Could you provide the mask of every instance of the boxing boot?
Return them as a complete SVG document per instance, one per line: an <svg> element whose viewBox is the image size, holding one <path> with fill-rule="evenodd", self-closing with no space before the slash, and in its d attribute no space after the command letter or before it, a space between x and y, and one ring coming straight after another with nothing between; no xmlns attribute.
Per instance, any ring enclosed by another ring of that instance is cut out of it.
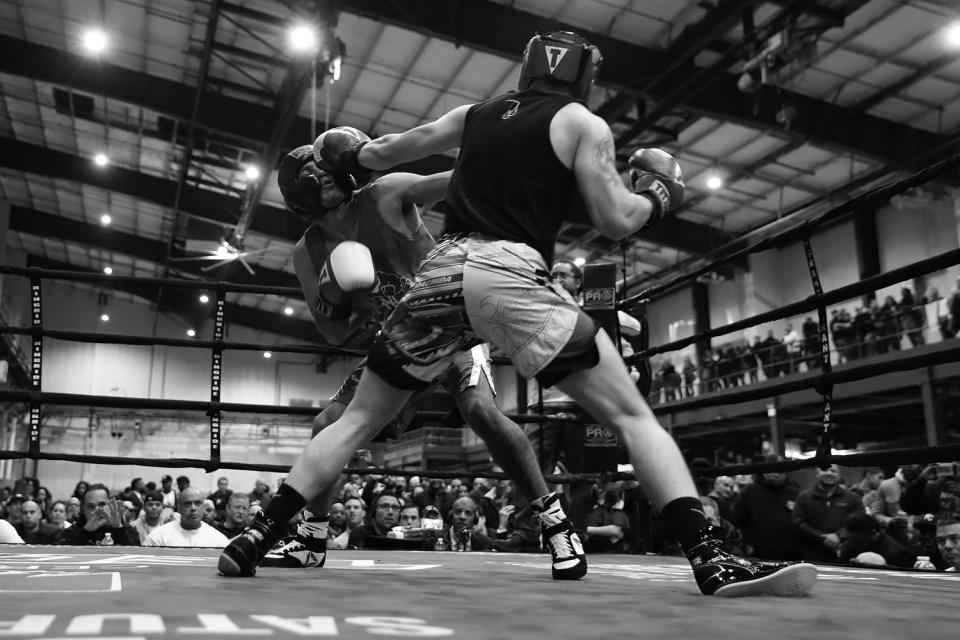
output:
<svg viewBox="0 0 960 640"><path fill-rule="evenodd" d="M551 558L552 577L556 580L574 580L582 578L587 572L587 562L579 536L564 511L560 501L560 494L552 493L531 502L532 507L538 510L541 527L541 535L544 547L550 550Z"/></svg>
<svg viewBox="0 0 960 640"><path fill-rule="evenodd" d="M328 516L321 517L310 517L299 523L295 534L283 538L266 554L261 562L261 566L273 566L297 568L318 568L324 565L326 557L327 528L329 520Z"/></svg>
<svg viewBox="0 0 960 640"><path fill-rule="evenodd" d="M720 597L734 597L764 595L788 597L801 597L810 593L817 579L817 569L813 564L788 562L776 563L754 563L722 550L716 527L710 525L700 530L698 543L685 552L694 572L694 576L703 595L714 595Z"/></svg>

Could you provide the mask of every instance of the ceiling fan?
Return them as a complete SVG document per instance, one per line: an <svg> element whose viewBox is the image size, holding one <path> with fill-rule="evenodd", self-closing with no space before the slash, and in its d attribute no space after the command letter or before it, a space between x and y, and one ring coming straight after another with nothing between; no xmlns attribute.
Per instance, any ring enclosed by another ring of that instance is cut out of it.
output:
<svg viewBox="0 0 960 640"><path fill-rule="evenodd" d="M201 261L216 261L212 264L201 268L202 272L207 272L234 261L239 261L251 275L255 275L255 271L247 261L247 257L264 253L268 249L249 250L245 251L240 247L234 245L225 240L214 241L191 240L187 239L184 251L189 252L205 253L206 255L169 258L174 262Z"/></svg>

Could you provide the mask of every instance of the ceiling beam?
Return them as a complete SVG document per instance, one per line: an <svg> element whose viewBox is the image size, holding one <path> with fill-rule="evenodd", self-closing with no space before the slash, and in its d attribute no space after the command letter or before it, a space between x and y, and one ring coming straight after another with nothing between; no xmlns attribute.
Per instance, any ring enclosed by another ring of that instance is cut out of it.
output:
<svg viewBox="0 0 960 640"><path fill-rule="evenodd" d="M226 323L285 336L307 344L322 344L319 333L312 322L242 305L227 301L224 310ZM206 309L198 306L196 290L172 287L165 287L161 306L166 310L193 318L201 314L212 318L214 305L208 305ZM143 299L145 303L156 304L158 293L158 286L153 284L124 282L119 280L109 285L112 290L121 291ZM27 258L27 267L94 273L89 269L65 262L31 254Z"/></svg>
<svg viewBox="0 0 960 640"><path fill-rule="evenodd" d="M598 80L599 85L634 93L646 80L656 77L665 64L664 51L627 43L488 0L457 3L446 0L398 0L391 2L376 0L344 0L342 10L518 61L525 43L533 33L557 29L575 30L599 46L605 55ZM715 74L709 86L683 102L683 106L704 115L791 138L802 139L833 149L856 153L895 167L915 167L923 150L938 147L945 141L942 137L907 125L862 113L817 99L782 90L779 99L773 87L764 87L759 98L760 109L755 112L754 96L737 90L737 73L720 72ZM782 99L797 107L798 115L787 130L775 121ZM691 66L678 71L687 75L700 68Z"/></svg>
<svg viewBox="0 0 960 640"><path fill-rule="evenodd" d="M51 238L147 261L162 267L166 258L167 244L163 241L151 239L135 234L25 207L14 205L10 211L9 230L44 238ZM257 265L255 276L251 276L246 270L236 270L229 279L233 283L283 287L299 287L298 279L290 273ZM204 262L192 263L179 262L176 271L201 280L212 280L216 278L217 270L206 272L201 271Z"/></svg>
<svg viewBox="0 0 960 640"><path fill-rule="evenodd" d="M177 186L176 181L150 175L115 165L96 167L90 160L75 154L54 150L8 138L0 138L0 146L4 151L0 156L0 167L76 182L120 193L168 208L173 201ZM180 200L180 210L189 215L215 224L231 227L236 224L241 204L241 199L184 184ZM253 231L295 243L303 233L305 223L282 208L261 204L251 227Z"/></svg>

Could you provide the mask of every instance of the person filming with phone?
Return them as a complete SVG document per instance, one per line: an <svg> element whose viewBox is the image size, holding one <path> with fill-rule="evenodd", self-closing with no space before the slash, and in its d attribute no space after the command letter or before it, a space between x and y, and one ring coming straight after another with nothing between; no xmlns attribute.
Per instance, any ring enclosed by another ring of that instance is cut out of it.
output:
<svg viewBox="0 0 960 640"><path fill-rule="evenodd" d="M954 462L943 462L930 465L923 470L916 479L911 482L905 487L901 496L900 505L903 510L910 514L960 514L960 463Z"/></svg>

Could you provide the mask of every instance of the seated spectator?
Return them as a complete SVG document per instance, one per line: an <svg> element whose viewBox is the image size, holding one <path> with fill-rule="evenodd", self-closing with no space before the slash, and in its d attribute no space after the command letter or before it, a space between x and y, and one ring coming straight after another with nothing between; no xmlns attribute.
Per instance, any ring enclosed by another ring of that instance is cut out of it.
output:
<svg viewBox="0 0 960 640"><path fill-rule="evenodd" d="M172 511L168 511L164 505L163 500L163 495L158 491L147 491L144 496L144 506L137 518L130 523L136 530L141 541L146 540L150 533L157 528L175 518Z"/></svg>
<svg viewBox="0 0 960 640"><path fill-rule="evenodd" d="M399 525L399 517L402 506L399 498L395 495L387 493L380 493L373 501L373 516L367 524L354 528L349 535L349 548L364 549L398 549L421 548L421 540L407 540L396 535L389 535L393 529Z"/></svg>
<svg viewBox="0 0 960 640"><path fill-rule="evenodd" d="M188 486L179 493L177 507L180 518L167 523L153 530L143 542L143 546L194 547L224 547L228 541L227 537L203 521L203 493L195 487Z"/></svg>
<svg viewBox="0 0 960 640"><path fill-rule="evenodd" d="M262 509L266 509L272 499L273 495L269 485L263 477L257 477L254 488L249 494L251 506L258 506Z"/></svg>
<svg viewBox="0 0 960 640"><path fill-rule="evenodd" d="M67 501L66 521L71 524L75 524L80 518L82 512L81 499L72 495Z"/></svg>
<svg viewBox="0 0 960 640"><path fill-rule="evenodd" d="M595 502L593 508L588 516L586 533L583 546L587 553L618 552L623 552L623 541L629 528L629 519L623 511L619 493L612 490L607 490L597 483L594 487Z"/></svg>
<svg viewBox="0 0 960 640"><path fill-rule="evenodd" d="M28 499L22 494L13 494L8 500L3 513L2 518L15 527L19 526L21 521L21 512L23 503Z"/></svg>
<svg viewBox="0 0 960 640"><path fill-rule="evenodd" d="M960 514L953 513L941 515L937 521L936 540L939 556L937 560L938 568L945 571L954 572L960 571Z"/></svg>
<svg viewBox="0 0 960 640"><path fill-rule="evenodd" d="M337 502L330 506L328 513L329 517L328 526L328 539L334 538L344 533L348 529L346 508L343 503ZM401 511L401 521L403 515Z"/></svg>
<svg viewBox="0 0 960 640"><path fill-rule="evenodd" d="M883 560L883 564L906 568L912 568L916 562L917 555L897 541L882 529L882 525L875 519L864 512L854 512L847 517L844 526L839 533L841 540L839 558L840 562L851 562L866 551L878 554Z"/></svg>
<svg viewBox="0 0 960 640"><path fill-rule="evenodd" d="M710 524L718 529L717 536L721 541L723 550L736 555L743 555L744 551L743 536L742 532L731 522L720 515L719 507L717 501L712 496L700 496L701 504L705 515Z"/></svg>
<svg viewBox="0 0 960 640"><path fill-rule="evenodd" d="M217 481L217 490L207 496L207 498L213 501L217 514L217 519L223 521L225 517L227 503L233 491L228 488L229 482L228 478L224 477L220 477Z"/></svg>
<svg viewBox="0 0 960 640"><path fill-rule="evenodd" d="M203 500L202 507L202 521L211 526L215 526L217 519L217 513L214 501L208 498Z"/></svg>
<svg viewBox="0 0 960 640"><path fill-rule="evenodd" d="M483 525L479 516L479 508L476 502L468 496L464 496L454 501L449 514L450 524L442 532L443 545L445 550L456 551L488 551L492 549L493 535Z"/></svg>
<svg viewBox="0 0 960 640"><path fill-rule="evenodd" d="M177 491L173 486L173 478L169 475L164 475L161 480L161 486L160 493L162 494L164 507L170 508L171 510L175 510L176 506Z"/></svg>
<svg viewBox="0 0 960 640"><path fill-rule="evenodd" d="M348 497L344 502L344 508L346 520L346 529L339 535L335 537L328 534L327 549L346 549L350 547L349 539L352 531L364 525L366 520L366 507L364 502L357 496Z"/></svg>
<svg viewBox="0 0 960 640"><path fill-rule="evenodd" d="M735 492L735 484L732 478L728 476L719 476L714 479L712 490L707 495L714 500L719 511L720 517L726 520L731 520L732 505Z"/></svg>
<svg viewBox="0 0 960 640"><path fill-rule="evenodd" d="M63 531L72 525L66 521L66 517L67 509L66 502L57 500L51 506L45 523L51 532L55 532L58 540L59 541L63 534Z"/></svg>
<svg viewBox="0 0 960 640"><path fill-rule="evenodd" d="M125 515L118 499L110 497L109 489L104 484L96 483L88 486L82 498L82 511L78 522L67 530L62 543L76 546L101 545L108 533L114 545L139 546L140 541L134 528L126 526L124 519Z"/></svg>
<svg viewBox="0 0 960 640"><path fill-rule="evenodd" d="M21 506L21 519L20 524L16 526L17 532L26 544L43 545L53 543L51 536L48 532L43 529L41 521L41 512L38 504L32 500L25 500Z"/></svg>
<svg viewBox="0 0 960 640"><path fill-rule="evenodd" d="M250 518L250 503L248 494L241 492L233 492L227 502L225 509L225 516L222 522L218 522L213 525L218 531L228 538L232 538L242 532L243 528L249 524Z"/></svg>

